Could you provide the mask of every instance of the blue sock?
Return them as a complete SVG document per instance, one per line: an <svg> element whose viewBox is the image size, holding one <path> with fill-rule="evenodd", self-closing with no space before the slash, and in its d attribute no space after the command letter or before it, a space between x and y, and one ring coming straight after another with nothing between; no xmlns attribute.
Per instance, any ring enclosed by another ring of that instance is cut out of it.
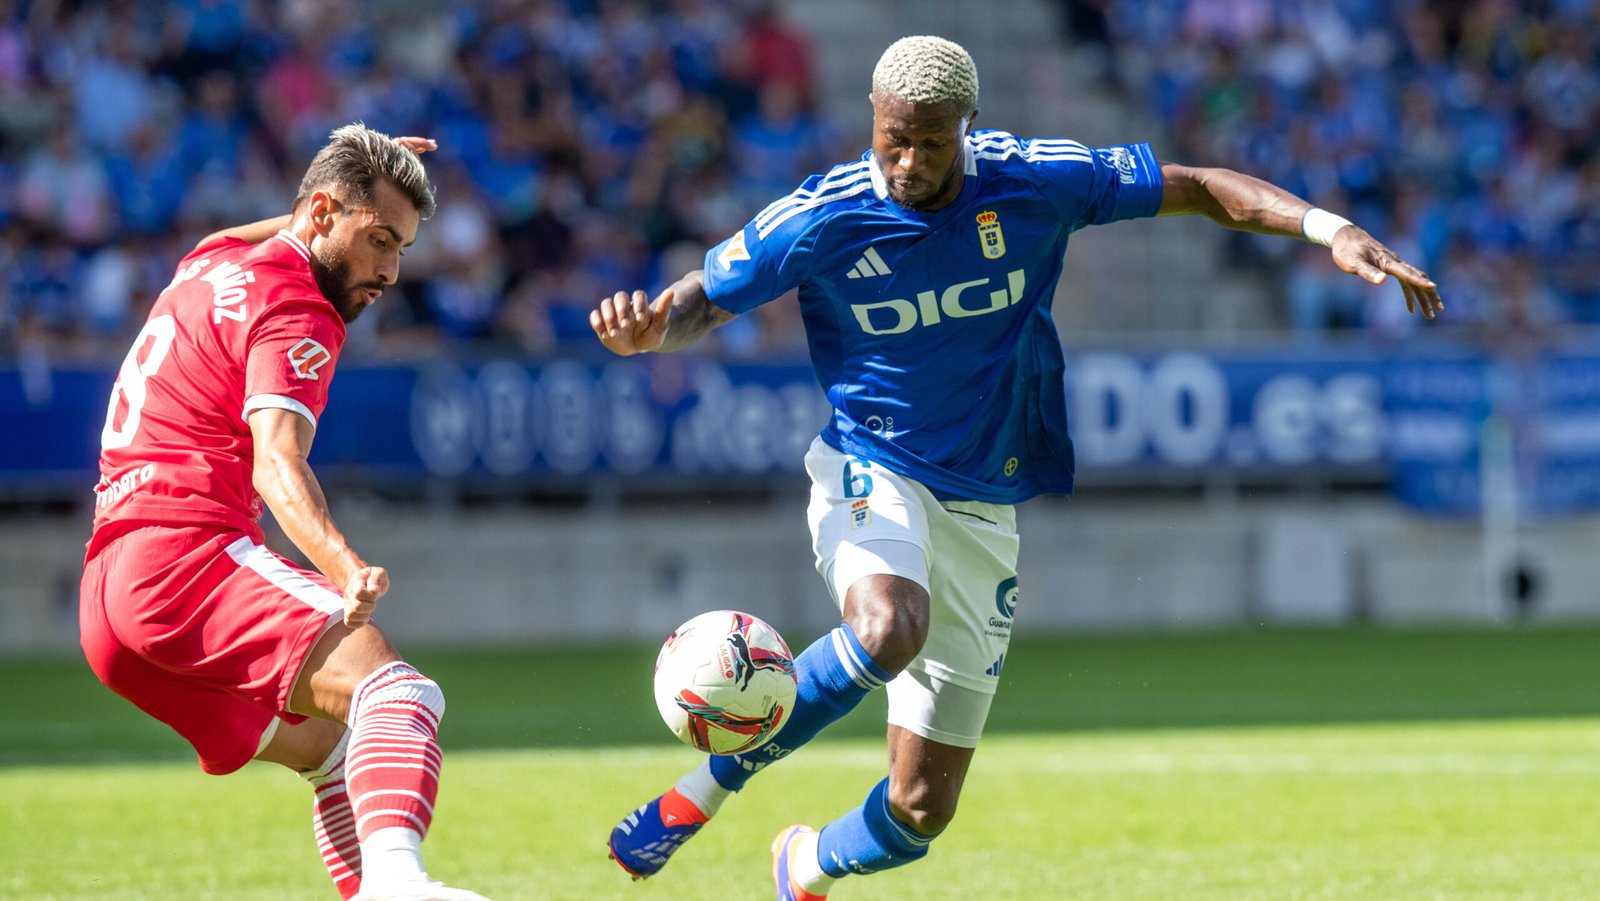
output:
<svg viewBox="0 0 1600 901"><path fill-rule="evenodd" d="M936 836L923 835L901 822L890 812L887 801L888 778L884 778L874 787L861 807L856 808L824 828L819 835L817 855L823 871L837 878L853 873L866 874L902 866L920 859L928 853L928 846Z"/></svg>
<svg viewBox="0 0 1600 901"><path fill-rule="evenodd" d="M848 624L842 624L809 646L796 660L797 697L791 715L774 740L751 752L710 758L711 772L719 785L733 791L741 790L754 773L807 743L824 728L850 712L873 690L881 687L892 677L872 660Z"/></svg>

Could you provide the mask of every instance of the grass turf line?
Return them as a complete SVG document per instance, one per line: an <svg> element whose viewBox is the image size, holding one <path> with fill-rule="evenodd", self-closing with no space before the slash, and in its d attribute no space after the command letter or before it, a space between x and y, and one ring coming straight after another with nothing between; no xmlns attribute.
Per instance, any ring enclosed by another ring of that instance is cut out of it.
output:
<svg viewBox="0 0 1600 901"><path fill-rule="evenodd" d="M1592 813L1600 782L1600 658L1594 629L1495 631L1284 631L1024 640L1016 643L956 823L926 862L906 870L842 884L834 897L848 898L1565 898L1600 897L1600 821ZM779 827L799 819L822 823L857 803L883 770L881 695L790 762L762 776L658 879L634 886L603 858L604 834L624 812L660 790L696 759L665 734L648 695L653 647L607 649L423 651L411 657L444 685L452 703L445 725L448 775L429 859L437 874L500 899L766 897L766 843ZM0 845L0 896L26 898L331 898L311 844L304 784L284 771L259 765L224 780L201 776L182 742L97 684L81 661L0 662L9 708L0 726Z"/></svg>
<svg viewBox="0 0 1600 901"><path fill-rule="evenodd" d="M916 867L842 882L831 897L908 901L962 897L997 899L1576 898L1600 896L1600 826L1591 801L1600 794L1600 720L1269 727L1001 736L984 743L956 823ZM502 901L525 899L711 899L769 897L766 844L780 827L796 820L822 822L858 802L882 770L882 749L876 741L853 740L813 746L757 780L660 876L636 885L604 858L603 837L621 813L674 778L694 757L680 748L467 751L446 756L446 787L428 852L433 873ZM0 895L16 899L193 898L267 899L332 897L310 843L305 788L289 773L259 764L225 780L201 777L184 763L0 769L0 827L12 865L0 872Z"/></svg>

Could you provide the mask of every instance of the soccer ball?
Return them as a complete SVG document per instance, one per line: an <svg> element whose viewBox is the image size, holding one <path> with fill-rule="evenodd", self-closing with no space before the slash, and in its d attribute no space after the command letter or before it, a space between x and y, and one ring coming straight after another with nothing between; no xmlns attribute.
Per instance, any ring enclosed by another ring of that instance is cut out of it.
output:
<svg viewBox="0 0 1600 901"><path fill-rule="evenodd" d="M701 614L685 622L667 638L658 655L654 677L654 691L659 713L673 733L699 750L722 756L752 750L772 738L788 719L797 695L793 656L779 633L761 619L738 611L720 610Z"/></svg>

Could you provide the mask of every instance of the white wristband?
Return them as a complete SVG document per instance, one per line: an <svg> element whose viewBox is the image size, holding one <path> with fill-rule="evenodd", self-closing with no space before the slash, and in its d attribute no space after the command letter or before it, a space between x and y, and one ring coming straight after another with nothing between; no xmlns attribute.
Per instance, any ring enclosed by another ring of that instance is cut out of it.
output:
<svg viewBox="0 0 1600 901"><path fill-rule="evenodd" d="M1321 245L1330 247L1337 232L1344 227L1353 224L1348 219L1320 208L1311 208L1304 216L1302 222L1302 232L1307 240Z"/></svg>

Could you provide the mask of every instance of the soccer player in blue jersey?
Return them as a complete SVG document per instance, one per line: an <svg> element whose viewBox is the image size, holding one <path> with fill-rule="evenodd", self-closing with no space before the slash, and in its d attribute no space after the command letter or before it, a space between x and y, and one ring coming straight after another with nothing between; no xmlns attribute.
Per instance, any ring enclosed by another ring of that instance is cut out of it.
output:
<svg viewBox="0 0 1600 901"><path fill-rule="evenodd" d="M835 880L915 862L950 822L997 685L1017 606L1015 504L1041 493L1070 492L1075 459L1066 424L1062 347L1049 310L1069 236L1078 228L1132 218L1199 213L1229 228L1307 239L1330 247L1334 265L1375 285L1394 276L1410 309L1431 319L1443 307L1434 282L1360 228L1250 175L1159 162L1146 143L1091 149L1070 140L1023 140L1001 131L974 131L979 90L975 66L963 47L925 35L894 42L875 67L870 97L874 111L873 148L859 160L810 179L708 253L703 271L690 272L651 302L643 292L617 292L591 313L591 325L604 345L620 355L681 349L732 318L797 288L814 367L834 412L804 461L812 482L809 516L818 568L841 607L844 622L797 657L798 698L790 720L772 742L751 753L713 757L617 825L609 841L612 857L638 879L655 874L755 773L797 749L879 687L888 689L889 773L857 807L821 829L791 825L772 844L779 901L824 898Z"/></svg>

